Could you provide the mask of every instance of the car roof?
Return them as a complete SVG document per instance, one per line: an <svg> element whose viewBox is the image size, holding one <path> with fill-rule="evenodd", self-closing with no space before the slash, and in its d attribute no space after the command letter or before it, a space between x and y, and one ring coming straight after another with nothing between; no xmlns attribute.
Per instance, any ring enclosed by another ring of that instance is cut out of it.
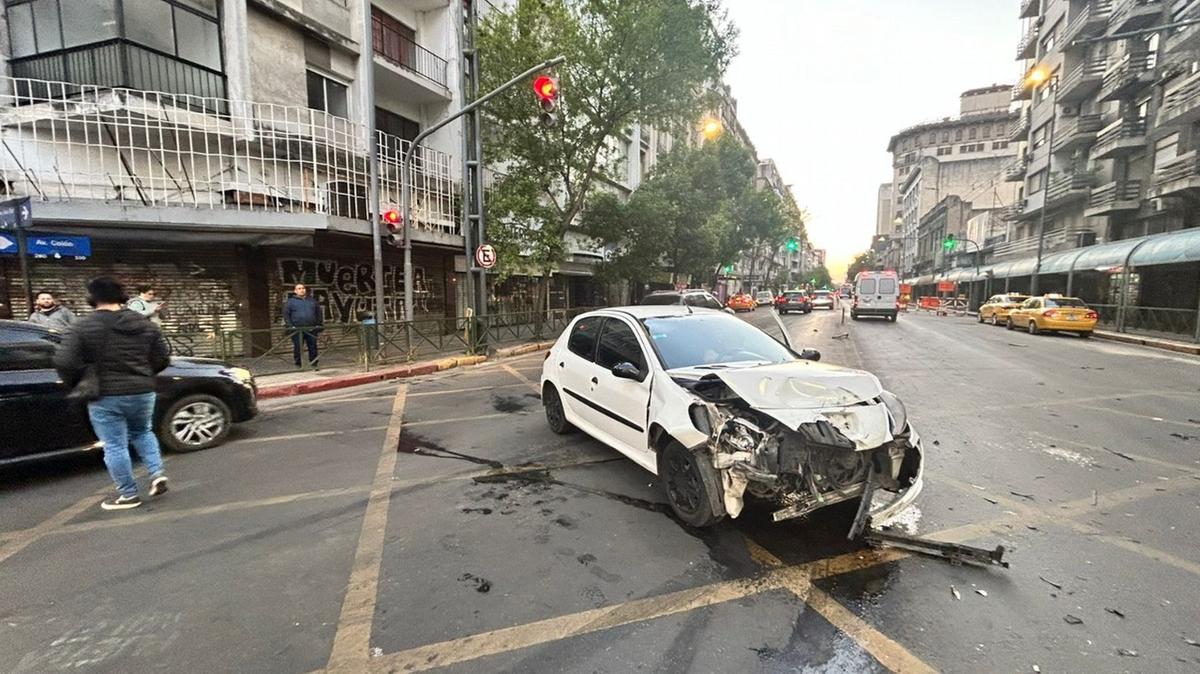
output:
<svg viewBox="0 0 1200 674"><path fill-rule="evenodd" d="M26 321L4 319L0 319L0 328L5 329L14 329L37 333L46 333L51 331L46 328Z"/></svg>

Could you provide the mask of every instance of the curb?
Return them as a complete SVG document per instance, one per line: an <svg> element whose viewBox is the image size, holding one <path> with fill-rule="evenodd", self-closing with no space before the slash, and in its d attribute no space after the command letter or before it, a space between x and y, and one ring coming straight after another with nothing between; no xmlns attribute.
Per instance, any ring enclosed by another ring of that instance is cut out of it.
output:
<svg viewBox="0 0 1200 674"><path fill-rule="evenodd" d="M483 363L488 360L488 356L461 356L426 362L395 367L377 371L340 376L319 380L263 387L258 389L257 396L259 400L294 396L340 389L391 380L431 374L450 369Z"/></svg>
<svg viewBox="0 0 1200 674"><path fill-rule="evenodd" d="M554 345L555 341L545 341L497 349L494 356L500 358L526 354L549 349Z"/></svg>
<svg viewBox="0 0 1200 674"><path fill-rule="evenodd" d="M1122 333L1095 331L1093 333L1095 338L1124 343L1138 345L1163 350L1194 355L1200 355L1200 344L1190 345L1148 338Z"/></svg>

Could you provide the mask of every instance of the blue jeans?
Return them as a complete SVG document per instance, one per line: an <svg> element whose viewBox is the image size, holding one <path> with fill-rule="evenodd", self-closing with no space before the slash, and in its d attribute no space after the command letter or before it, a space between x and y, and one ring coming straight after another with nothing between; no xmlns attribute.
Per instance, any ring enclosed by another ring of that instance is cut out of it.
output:
<svg viewBox="0 0 1200 674"><path fill-rule="evenodd" d="M307 350L308 362L310 365L316 363L318 359L318 349L317 336L313 328L302 328L293 332L291 336L293 347L293 353L295 365L299 368L302 364L301 357L301 341L302 337Z"/></svg>
<svg viewBox="0 0 1200 674"><path fill-rule="evenodd" d="M120 493L125 496L138 496L138 488L134 479L130 446L134 447L153 478L164 474L159 444L152 428L156 394L150 392L141 394L106 396L88 404L89 416L95 433L104 444L104 460L109 473Z"/></svg>

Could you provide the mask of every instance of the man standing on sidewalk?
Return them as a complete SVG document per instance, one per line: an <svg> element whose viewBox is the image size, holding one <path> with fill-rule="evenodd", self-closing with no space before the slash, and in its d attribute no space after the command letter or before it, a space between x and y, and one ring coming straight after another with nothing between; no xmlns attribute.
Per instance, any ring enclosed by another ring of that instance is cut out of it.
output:
<svg viewBox="0 0 1200 674"><path fill-rule="evenodd" d="M296 367L301 367L301 341L303 340L307 350L308 361L311 366L316 367L318 359L317 335L323 328L323 312L316 300L308 295L306 286L302 283L297 283L292 294L286 301L283 311L283 320L285 325L292 330L291 337L293 345L293 354Z"/></svg>
<svg viewBox="0 0 1200 674"><path fill-rule="evenodd" d="M58 304L53 294L46 289L37 293L35 304L35 310L30 314L28 321L46 328L60 332L66 332L75 318L74 314L66 307Z"/></svg>
<svg viewBox="0 0 1200 674"><path fill-rule="evenodd" d="M130 444L134 447L151 475L150 496L157 496L167 491L167 478L164 474L159 444L152 428L155 403L156 374L169 366L169 349L158 328L145 317L124 307L127 298L121 285L112 279L98 278L88 283L88 303L97 310L77 321L54 356L55 368L68 386L75 387L93 368L100 396L88 402L89 416L97 436L104 444L104 461L119 493L101 504L104 510L122 510L138 507L141 503L133 474Z"/></svg>

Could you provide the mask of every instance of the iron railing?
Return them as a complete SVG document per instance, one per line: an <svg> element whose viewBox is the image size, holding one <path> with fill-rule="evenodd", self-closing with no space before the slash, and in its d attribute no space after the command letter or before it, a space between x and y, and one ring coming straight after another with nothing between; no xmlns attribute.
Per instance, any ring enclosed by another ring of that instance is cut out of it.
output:
<svg viewBox="0 0 1200 674"><path fill-rule="evenodd" d="M1064 103L1071 103L1085 98L1102 84L1107 66L1105 58L1094 58L1082 62L1069 72L1060 85L1058 96L1059 100Z"/></svg>
<svg viewBox="0 0 1200 674"><path fill-rule="evenodd" d="M1168 307L1122 306L1115 304L1088 304L1089 308L1096 310L1099 316L1098 327L1117 332L1138 334L1169 339L1182 339L1200 343L1200 326L1197 309L1172 308Z"/></svg>
<svg viewBox="0 0 1200 674"><path fill-rule="evenodd" d="M1067 200L1077 195L1082 196L1091 188L1095 181L1095 174L1088 172L1062 172L1052 177L1046 189L1045 206L1049 207L1053 204Z"/></svg>
<svg viewBox="0 0 1200 674"><path fill-rule="evenodd" d="M1105 101L1129 96L1152 81L1146 74L1152 72L1157 64L1158 52L1150 52L1130 56L1116 64L1104 75L1101 87L1100 100Z"/></svg>
<svg viewBox="0 0 1200 674"><path fill-rule="evenodd" d="M1175 182L1191 178L1200 177L1200 154L1193 150L1165 163L1156 169L1154 176L1154 187L1160 188Z"/></svg>
<svg viewBox="0 0 1200 674"><path fill-rule="evenodd" d="M1037 42L1040 32L1040 28L1037 24L1033 24L1024 34L1019 43L1017 50L1016 59L1021 60L1035 57L1036 52Z"/></svg>
<svg viewBox="0 0 1200 674"><path fill-rule="evenodd" d="M1138 180L1127 180L1107 183L1092 190L1089 201L1089 214L1100 214L1120 210L1136 210L1140 202L1142 182Z"/></svg>
<svg viewBox="0 0 1200 674"><path fill-rule="evenodd" d="M1125 31L1129 29L1141 27L1152 22L1156 13L1161 12L1162 0L1115 0L1108 24L1111 31L1115 33Z"/></svg>
<svg viewBox="0 0 1200 674"><path fill-rule="evenodd" d="M1092 156L1096 158L1103 158L1124 141L1129 141L1133 144L1144 143L1147 129L1147 125L1145 119L1125 119L1112 122L1098 133L1095 144L1092 150Z"/></svg>
<svg viewBox="0 0 1200 674"><path fill-rule="evenodd" d="M1008 182L1020 181L1024 179L1028 165L1028 160L1024 157L1019 157L1010 164L1005 167L1004 172L1004 180Z"/></svg>
<svg viewBox="0 0 1200 674"><path fill-rule="evenodd" d="M1024 140L1030 130L1031 120L1031 108L1027 107L1022 110L1017 118L1010 125L1008 129L1008 136L1009 140L1014 142Z"/></svg>
<svg viewBox="0 0 1200 674"><path fill-rule="evenodd" d="M491 314L481 317L435 318L379 323L336 324L314 329L279 326L265 329L223 329L219 326L204 332L168 332L164 334L176 356L213 357L248 369L257 375L274 374L296 370L295 349L298 341L302 368L354 367L368 371L382 366L457 354L484 354L498 346L555 339L576 316L596 308L582 307L538 312ZM318 346L318 363L309 363L304 341L310 335L316 338Z"/></svg>
<svg viewBox="0 0 1200 674"><path fill-rule="evenodd" d="M45 99L62 90L58 83L77 85L73 93L77 95L88 87L135 89L190 96L189 101L205 105L200 109L220 113L225 112L226 80L222 72L183 60L169 54L126 40L118 38L10 60L11 73L16 79L13 93L17 99Z"/></svg>
<svg viewBox="0 0 1200 674"><path fill-rule="evenodd" d="M1072 47L1072 42L1078 38L1086 38L1093 37L1100 33L1107 23L1112 10L1112 0L1100 0L1095 2L1084 5L1078 13L1070 21L1062 32L1058 39L1061 48L1066 49Z"/></svg>
<svg viewBox="0 0 1200 674"><path fill-rule="evenodd" d="M447 86L447 61L388 25L379 15L372 15L373 46L374 52L389 62L442 86Z"/></svg>
<svg viewBox="0 0 1200 674"><path fill-rule="evenodd" d="M1061 149L1081 144L1092 137L1101 129L1103 123L1100 114L1086 114L1063 119L1061 127L1056 129L1053 150L1057 152Z"/></svg>
<svg viewBox="0 0 1200 674"><path fill-rule="evenodd" d="M97 203L137 206L323 214L362 220L368 217L367 199L369 179L365 125L309 108L65 82L0 78L0 139L6 150L0 157L0 176L6 185L5 196L30 196L42 201ZM449 155L424 147L415 157L412 178L413 223L415 230L457 234L459 217ZM382 205L400 203L401 156L409 142L398 137L376 132Z"/></svg>
<svg viewBox="0 0 1200 674"><path fill-rule="evenodd" d="M1189 76L1177 85L1164 92L1162 103L1159 110L1157 121L1159 125L1167 125L1177 120L1186 113L1194 111L1200 104L1200 71Z"/></svg>

